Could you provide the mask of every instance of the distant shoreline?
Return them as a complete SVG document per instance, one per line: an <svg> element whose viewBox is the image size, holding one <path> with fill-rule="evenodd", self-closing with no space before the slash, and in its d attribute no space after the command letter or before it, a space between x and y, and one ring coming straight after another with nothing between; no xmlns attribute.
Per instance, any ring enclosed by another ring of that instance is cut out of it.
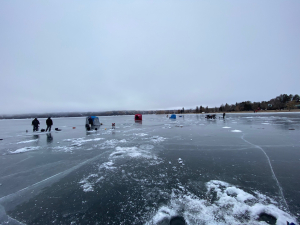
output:
<svg viewBox="0 0 300 225"><path fill-rule="evenodd" d="M184 114L221 114L225 113L228 114L232 113L234 114L239 113L244 114L248 113L249 114L255 113L254 114L276 113L290 113L299 112L300 114L300 109L293 109L291 110L261 110L254 113L254 111L236 111L220 112L212 112L204 113L206 112L200 113L169 113L165 113L165 115L170 114L179 114L177 115Z"/></svg>
<svg viewBox="0 0 300 225"><path fill-rule="evenodd" d="M255 113L283 113L281 112L289 113L296 112L300 112L300 109L294 109L290 110L260 110ZM224 112L227 113L254 113L254 111L233 111L231 112ZM220 113L224 113L222 112L217 112Z"/></svg>
<svg viewBox="0 0 300 225"><path fill-rule="evenodd" d="M179 115L190 114L199 114L197 115L206 114L218 114L222 115L223 113L230 114L239 114L237 113L244 114L252 114L252 113L256 114L277 113L300 113L300 109L293 109L291 110L260 110L255 113L253 112L255 111L235 111L221 112L195 113L191 112L181 113L170 112L166 113L158 113L158 114L151 112L153 113L143 112L137 112L146 115L166 115L175 114ZM0 120L17 119L31 119L36 117L37 118L46 118L49 116L41 115L36 114L38 115L21 115L4 117L0 118ZM60 115L51 114L49 115L53 118L70 118L75 117L73 118L80 117L85 117L90 115L90 113L89 113L85 115L79 115L73 116L60 114ZM135 114L133 113L128 114L108 115L95 113L91 115L93 115L101 117L102 116L124 116L124 115L128 116L132 116Z"/></svg>
<svg viewBox="0 0 300 225"><path fill-rule="evenodd" d="M184 114L220 114L227 113L225 114L234 113L254 113L254 111L230 111L226 112L227 111L223 112L212 112L204 113L206 112L200 113L189 113L191 112L187 113L165 113L165 115L170 114L179 114L177 115ZM300 109L293 109L291 110L260 110L256 112L255 113L255 114L268 113L287 113L300 112Z"/></svg>

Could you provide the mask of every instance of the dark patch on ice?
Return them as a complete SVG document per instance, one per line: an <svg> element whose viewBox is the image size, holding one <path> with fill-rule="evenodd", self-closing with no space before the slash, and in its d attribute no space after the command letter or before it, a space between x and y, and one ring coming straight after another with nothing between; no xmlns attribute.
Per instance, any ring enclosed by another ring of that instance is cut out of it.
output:
<svg viewBox="0 0 300 225"><path fill-rule="evenodd" d="M183 217L179 216L178 216L171 218L170 223L170 225L185 225L185 221Z"/></svg>
<svg viewBox="0 0 300 225"><path fill-rule="evenodd" d="M276 224L277 219L273 216L265 213L261 213L259 216L259 220L258 218L259 221L263 221L269 224Z"/></svg>

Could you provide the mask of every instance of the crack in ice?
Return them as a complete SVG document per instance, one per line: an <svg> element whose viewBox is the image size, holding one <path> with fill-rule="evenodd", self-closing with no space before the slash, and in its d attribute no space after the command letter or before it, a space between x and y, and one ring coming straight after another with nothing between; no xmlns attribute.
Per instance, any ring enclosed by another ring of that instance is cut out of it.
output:
<svg viewBox="0 0 300 225"><path fill-rule="evenodd" d="M243 141L255 147L256 148L260 149L264 154L266 157L270 167L272 174L273 177L276 182L280 192L281 196L286 208L289 212L289 208L285 198L283 192L282 188L276 176L274 171L270 160L268 156L264 150L263 149L263 148L248 141L244 139L244 135L242 135L241 138Z"/></svg>

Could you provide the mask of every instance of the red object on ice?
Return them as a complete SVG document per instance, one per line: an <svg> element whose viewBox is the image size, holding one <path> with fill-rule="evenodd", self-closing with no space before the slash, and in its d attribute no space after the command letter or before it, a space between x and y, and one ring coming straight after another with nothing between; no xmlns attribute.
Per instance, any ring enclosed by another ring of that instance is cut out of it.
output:
<svg viewBox="0 0 300 225"><path fill-rule="evenodd" d="M135 120L142 120L142 115L140 114L135 114Z"/></svg>

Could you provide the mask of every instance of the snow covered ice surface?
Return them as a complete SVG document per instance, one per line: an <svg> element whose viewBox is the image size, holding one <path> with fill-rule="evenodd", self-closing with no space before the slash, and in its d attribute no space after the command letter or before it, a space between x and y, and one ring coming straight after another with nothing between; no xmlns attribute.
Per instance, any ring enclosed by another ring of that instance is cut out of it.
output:
<svg viewBox="0 0 300 225"><path fill-rule="evenodd" d="M85 118L53 118L54 126L60 128L61 132L37 134L24 132L31 129L31 120L0 120L0 165L0 224L150 224L164 225L176 220L183 221L187 224L286 224L286 220L299 225L300 213L300 138L300 113L256 114L227 114L225 119L207 120L204 115L186 115L170 121L165 115L143 115L143 122L135 122L133 116L99 117L103 125L96 132L86 132L84 126ZM111 129L111 123L116 123L116 129ZM40 119L40 124L45 124L45 119Z"/></svg>

